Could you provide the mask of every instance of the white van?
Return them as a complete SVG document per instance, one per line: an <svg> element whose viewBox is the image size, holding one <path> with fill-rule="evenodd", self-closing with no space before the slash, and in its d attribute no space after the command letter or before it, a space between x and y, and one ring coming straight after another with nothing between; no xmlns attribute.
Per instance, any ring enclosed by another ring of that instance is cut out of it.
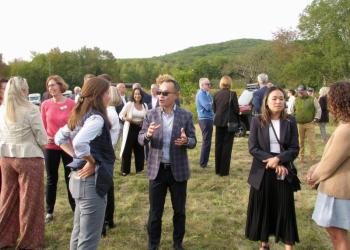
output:
<svg viewBox="0 0 350 250"><path fill-rule="evenodd" d="M30 102L36 105L40 106L41 104L41 97L40 93L31 93L33 94L29 94L28 97L29 102Z"/></svg>

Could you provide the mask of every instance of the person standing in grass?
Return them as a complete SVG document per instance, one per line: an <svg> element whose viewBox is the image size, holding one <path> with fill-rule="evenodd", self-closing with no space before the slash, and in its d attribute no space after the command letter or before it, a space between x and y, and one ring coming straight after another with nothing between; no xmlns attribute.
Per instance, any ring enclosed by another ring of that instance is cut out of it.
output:
<svg viewBox="0 0 350 250"><path fill-rule="evenodd" d="M154 250L159 249L161 236L162 218L167 190L169 187L171 196L172 206L174 211L173 220L174 231L173 232L173 246L175 250L183 250L183 240L185 233L185 225L186 215L185 211L187 192L187 181L190 176L189 162L187 153L187 149L191 149L195 147L196 143L195 130L191 113L180 108L175 104L179 94L180 86L173 78L169 78L161 82L158 92L160 106L149 111L144 120L142 128L138 136L138 140L141 145L150 145L147 164L148 164L149 192L149 198L150 206L147 230L148 230L148 250Z"/></svg>
<svg viewBox="0 0 350 250"><path fill-rule="evenodd" d="M319 91L319 95L320 95L318 100L321 108L321 116L319 121L318 124L320 128L320 134L323 141L326 145L329 136L328 135L326 130L326 126L329 121L329 114L327 102L327 95L329 91L329 87L322 87Z"/></svg>
<svg viewBox="0 0 350 250"><path fill-rule="evenodd" d="M0 162L2 173L2 190L0 196L0 249L6 248L27 249L42 249L44 245L44 170L43 151L47 142L47 136L40 115L38 107L32 104L27 100L28 90L28 86L27 82L24 78L16 76L9 79L4 96L4 102L0 109Z"/></svg>
<svg viewBox="0 0 350 250"><path fill-rule="evenodd" d="M208 78L201 78L199 81L199 85L200 89L198 91L196 95L196 107L198 116L198 120L199 124L202 134L202 144L200 158L200 167L205 169L208 165L208 162L210 153L212 136L213 126L213 119L214 115L213 108L213 99L209 92L210 88L211 88L211 84Z"/></svg>
<svg viewBox="0 0 350 250"><path fill-rule="evenodd" d="M71 236L70 245L70 250L80 249L89 250L93 250L97 249L101 236L105 215L107 197L107 193L113 185L113 170L115 159L114 149L112 143L110 131L111 125L107 115L107 107L110 101L109 90L110 83L101 77L93 77L84 82L82 89L81 96L71 115L67 124L56 133L55 142L59 146L75 159L68 166L72 168L69 183L70 190L76 202L76 207L74 215L74 225Z"/></svg>
<svg viewBox="0 0 350 250"><path fill-rule="evenodd" d="M59 175L59 169L60 161L62 158L65 179L69 203L72 210L74 213L75 204L68 187L70 169L66 166L72 161L72 157L66 153L54 143L54 137L59 128L64 126L67 122L70 114L75 105L75 101L62 95L68 88L68 86L62 77L56 75L47 77L46 88L48 93L53 97L44 101L41 106L41 114L44 126L48 136L48 144L44 153L47 178L46 189L46 205L47 213L45 219L46 223L52 222L54 210L56 200L57 186Z"/></svg>
<svg viewBox="0 0 350 250"><path fill-rule="evenodd" d="M144 118L148 109L147 104L143 102L143 96L141 88L137 87L133 89L130 100L123 108L118 117L124 122L122 143L120 153L120 157L122 158L121 167L122 176L126 176L130 174L130 170L132 153L134 151L136 173L142 172L144 168L144 161L145 157L144 152L144 148L138 142L138 134L141 129Z"/></svg>
<svg viewBox="0 0 350 250"><path fill-rule="evenodd" d="M293 161L298 155L299 150L297 125L295 119L285 113L285 95L283 89L276 87L272 87L267 90L262 104L261 115L254 117L251 124L249 140L249 151L253 158L248 180L250 186L250 190L245 235L248 239L261 242L260 249L269 249L269 236L274 234L276 242L282 241L285 245L285 249L289 250L293 249L294 244L299 241L296 219L293 188L286 175L290 174L286 164Z"/></svg>
<svg viewBox="0 0 350 250"><path fill-rule="evenodd" d="M3 78L1 79L0 80L0 105L2 105L3 101L4 92L6 87L7 81L7 79ZM0 167L0 193L1 191L1 165Z"/></svg>
<svg viewBox="0 0 350 250"><path fill-rule="evenodd" d="M220 176L229 176L231 157L233 144L235 133L233 132L229 132L227 124L234 121L238 123L239 121L239 108L237 96L236 92L230 90L232 83L231 77L227 76L223 76L220 80L219 86L220 90L214 94L213 109L215 114L214 119L214 125L216 126L215 145L215 173Z"/></svg>
<svg viewBox="0 0 350 250"><path fill-rule="evenodd" d="M308 172L307 177L308 184L312 187L318 186L318 192L312 219L320 226L325 228L332 241L334 249L339 250L346 250L350 249L350 240L347 233L350 229L350 137L350 114L349 110L350 104L350 82L339 82L330 86L328 97L328 106L335 119L339 121L339 124L332 135L329 139L326 145L320 162L312 166Z"/></svg>
<svg viewBox="0 0 350 250"><path fill-rule="evenodd" d="M107 108L107 113L109 120L111 123L111 127L110 131L112 143L114 149L115 151L117 143L119 136L120 129L119 122L119 117L117 113L115 108L121 101L121 100L117 92L117 91L116 87L112 86L110 86L110 100L109 104ZM112 186L108 192L107 197L107 204L105 216L105 221L102 233L105 236L107 232L106 228L109 227L110 229L115 227L114 218L115 203L114 190L114 185L112 185Z"/></svg>

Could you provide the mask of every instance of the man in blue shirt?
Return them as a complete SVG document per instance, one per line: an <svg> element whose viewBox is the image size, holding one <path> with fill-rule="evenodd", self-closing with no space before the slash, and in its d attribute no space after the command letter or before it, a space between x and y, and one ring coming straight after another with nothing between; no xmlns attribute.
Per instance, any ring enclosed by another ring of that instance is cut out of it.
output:
<svg viewBox="0 0 350 250"><path fill-rule="evenodd" d="M257 79L260 89L254 92L253 95L252 103L253 105L255 114L260 114L261 112L261 107L264 95L268 89L268 85L267 87L268 81L268 75L264 73L262 73L258 75Z"/></svg>
<svg viewBox="0 0 350 250"><path fill-rule="evenodd" d="M209 157L211 145L211 140L213 128L213 119L214 115L212 106L213 102L212 96L208 93L211 87L211 84L208 78L201 78L199 81L199 85L200 89L198 91L196 95L196 105L198 116L199 124L202 134L202 143L200 159L200 168L206 168L208 164Z"/></svg>

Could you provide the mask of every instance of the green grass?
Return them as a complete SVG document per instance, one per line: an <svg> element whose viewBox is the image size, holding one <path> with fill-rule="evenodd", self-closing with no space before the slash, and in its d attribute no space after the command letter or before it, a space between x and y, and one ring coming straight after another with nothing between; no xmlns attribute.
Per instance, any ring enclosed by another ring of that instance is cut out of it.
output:
<svg viewBox="0 0 350 250"><path fill-rule="evenodd" d="M199 169L199 157L202 137L198 126L196 126L198 143L196 148L188 151L191 162L192 176L188 183L186 234L184 241L185 248L194 250L211 249L219 250L230 249L258 249L258 243L247 240L244 235L249 186L246 182L252 159L247 150L247 138L236 138L234 144L232 155L230 177L217 177L214 172L214 147L212 147L208 169ZM113 249L132 250L147 249L147 239L146 226L148 215L148 180L144 174L132 174L126 177L120 176L120 162L118 158L115 167L115 187L116 203L115 220L117 227L108 231L107 237L101 240L99 249ZM320 228L311 220L311 216L316 196L316 190L310 190L303 182L302 191L295 193L295 199L300 242L295 248L307 250L314 249L331 249L330 241L324 229ZM68 204L63 175L63 171L61 169L58 195L55 209L54 222L46 226L46 243L47 249L68 249L73 215ZM172 249L172 210L170 197L168 193L163 218L161 249ZM299 171L299 177L303 178L309 166L308 163L302 165L295 161ZM322 155L323 145L319 137L319 130L316 126L317 135L318 157ZM274 238L270 237L271 249L284 249L283 243L274 244Z"/></svg>

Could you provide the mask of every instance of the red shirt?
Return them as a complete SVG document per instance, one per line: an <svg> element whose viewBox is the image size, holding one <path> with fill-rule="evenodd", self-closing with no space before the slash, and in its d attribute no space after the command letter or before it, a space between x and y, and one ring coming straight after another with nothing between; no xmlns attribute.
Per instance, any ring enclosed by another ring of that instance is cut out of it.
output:
<svg viewBox="0 0 350 250"><path fill-rule="evenodd" d="M76 103L71 99L67 98L64 102L58 103L54 102L52 98L44 101L41 105L41 113L44 126L48 136L48 138L53 138L58 130L65 125L66 125L70 114ZM61 148L53 143L47 145L46 148L49 149L61 150Z"/></svg>

